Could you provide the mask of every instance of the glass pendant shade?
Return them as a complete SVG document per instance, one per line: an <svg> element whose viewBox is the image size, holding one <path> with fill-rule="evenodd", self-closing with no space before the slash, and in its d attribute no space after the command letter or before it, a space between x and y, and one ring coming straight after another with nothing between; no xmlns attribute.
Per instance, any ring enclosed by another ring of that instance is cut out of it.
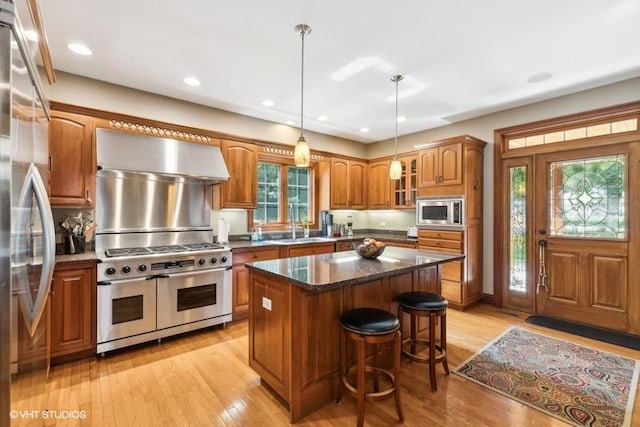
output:
<svg viewBox="0 0 640 427"><path fill-rule="evenodd" d="M400 161L395 156L391 163L389 169L389 178L392 180L398 180L401 178L402 174L402 165Z"/></svg>
<svg viewBox="0 0 640 427"><path fill-rule="evenodd" d="M295 146L294 153L294 160L297 167L308 167L310 164L310 160L311 156L310 152L310 148L303 136L300 136Z"/></svg>

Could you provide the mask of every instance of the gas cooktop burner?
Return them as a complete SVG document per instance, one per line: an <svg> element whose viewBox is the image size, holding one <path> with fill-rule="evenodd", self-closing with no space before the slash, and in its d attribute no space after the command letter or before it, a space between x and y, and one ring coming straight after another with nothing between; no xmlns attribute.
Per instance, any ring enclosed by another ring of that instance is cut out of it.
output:
<svg viewBox="0 0 640 427"><path fill-rule="evenodd" d="M225 249L225 247L223 246L207 242L200 243L193 243L181 245L166 245L146 247L118 248L105 249L105 253L107 257L113 257L136 256L156 254L178 253L179 252L197 251L221 249Z"/></svg>

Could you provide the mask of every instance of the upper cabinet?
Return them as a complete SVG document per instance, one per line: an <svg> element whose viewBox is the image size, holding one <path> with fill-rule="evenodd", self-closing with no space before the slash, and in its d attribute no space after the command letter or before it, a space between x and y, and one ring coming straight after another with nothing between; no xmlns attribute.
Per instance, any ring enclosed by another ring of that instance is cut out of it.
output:
<svg viewBox="0 0 640 427"><path fill-rule="evenodd" d="M252 209L257 207L257 150L255 145L241 142L226 140L221 140L221 150L230 175L229 181L219 183L220 208L241 208Z"/></svg>
<svg viewBox="0 0 640 427"><path fill-rule="evenodd" d="M418 172L417 177L418 184L417 195L422 196L464 195L469 185L473 188L481 181L482 169L482 163L476 164L479 158L481 163L483 149L486 143L470 136L465 135L435 142L430 146L419 151L417 161Z"/></svg>
<svg viewBox="0 0 640 427"><path fill-rule="evenodd" d="M417 155L411 155L398 158L402 165L402 174L399 180L390 181L393 189L392 200L392 208L398 209L411 208L416 208L417 186Z"/></svg>
<svg viewBox="0 0 640 427"><path fill-rule="evenodd" d="M368 209L389 209L391 206L391 181L389 178L389 161L387 160L372 162L369 165L369 179L368 194L369 202Z"/></svg>
<svg viewBox="0 0 640 427"><path fill-rule="evenodd" d="M95 185L96 163L93 137L94 133L92 118L81 115L52 111L49 129L50 177L50 203L54 206L87 207L93 207L95 199Z"/></svg>
<svg viewBox="0 0 640 427"><path fill-rule="evenodd" d="M365 190L367 187L367 163L358 161L349 160L338 158L331 158L330 181L330 209L366 209L366 203Z"/></svg>
<svg viewBox="0 0 640 427"><path fill-rule="evenodd" d="M419 151L420 167L420 178L419 187L425 187L453 185L458 185L462 183L462 143L459 142L425 149Z"/></svg>

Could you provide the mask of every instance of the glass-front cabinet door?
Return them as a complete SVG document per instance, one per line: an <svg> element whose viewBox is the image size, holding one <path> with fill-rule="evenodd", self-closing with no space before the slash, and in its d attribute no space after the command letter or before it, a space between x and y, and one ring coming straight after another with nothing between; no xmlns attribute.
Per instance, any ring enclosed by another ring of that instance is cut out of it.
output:
<svg viewBox="0 0 640 427"><path fill-rule="evenodd" d="M393 208L399 209L408 208L415 208L416 204L417 188L417 156L408 156L399 158L402 166L402 174L400 179L392 181L393 197L392 201L393 205Z"/></svg>

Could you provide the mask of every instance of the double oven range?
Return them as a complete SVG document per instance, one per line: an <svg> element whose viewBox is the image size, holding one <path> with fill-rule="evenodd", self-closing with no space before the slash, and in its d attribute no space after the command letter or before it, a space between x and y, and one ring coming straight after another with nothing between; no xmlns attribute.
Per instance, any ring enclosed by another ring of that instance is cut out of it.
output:
<svg viewBox="0 0 640 427"><path fill-rule="evenodd" d="M213 244L213 230L211 226L211 211L212 186L229 176L219 147L152 136L138 135L99 127L96 131L97 160L95 217L96 227L95 249L98 262L97 271L97 349L99 353L184 332L231 321L232 301L231 248Z"/></svg>
<svg viewBox="0 0 640 427"><path fill-rule="evenodd" d="M97 349L99 353L184 332L231 321L231 248L210 243L211 233L206 231L182 231L180 232L113 234L99 237L96 242L97 253L104 254L98 265L97 279L98 327L97 335L98 341Z"/></svg>

